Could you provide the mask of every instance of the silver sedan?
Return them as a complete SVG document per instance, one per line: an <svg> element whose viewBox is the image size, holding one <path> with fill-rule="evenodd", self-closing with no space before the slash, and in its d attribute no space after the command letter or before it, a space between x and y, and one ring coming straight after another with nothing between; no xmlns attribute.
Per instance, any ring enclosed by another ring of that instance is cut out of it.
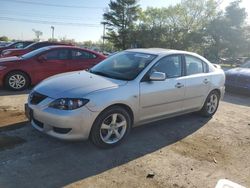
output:
<svg viewBox="0 0 250 188"><path fill-rule="evenodd" d="M119 144L128 134L132 127L169 117L197 111L202 115L206 117L210 117L214 115L218 107L220 98L224 96L224 88L225 76L222 70L213 66L209 61L197 54L183 51L159 49L133 49L123 51L108 58L87 71L73 72L61 74L48 78L35 87L30 94L26 106L26 113L30 120L33 127L40 131L57 138L70 140L83 139L91 139L95 145L105 148Z"/></svg>

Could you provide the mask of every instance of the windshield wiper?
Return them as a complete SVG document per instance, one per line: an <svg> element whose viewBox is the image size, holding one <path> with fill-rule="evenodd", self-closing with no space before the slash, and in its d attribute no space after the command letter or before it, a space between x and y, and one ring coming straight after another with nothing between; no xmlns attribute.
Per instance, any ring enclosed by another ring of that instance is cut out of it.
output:
<svg viewBox="0 0 250 188"><path fill-rule="evenodd" d="M94 74L106 77L111 77L109 74L101 72L102 71L95 71L89 70L89 72Z"/></svg>

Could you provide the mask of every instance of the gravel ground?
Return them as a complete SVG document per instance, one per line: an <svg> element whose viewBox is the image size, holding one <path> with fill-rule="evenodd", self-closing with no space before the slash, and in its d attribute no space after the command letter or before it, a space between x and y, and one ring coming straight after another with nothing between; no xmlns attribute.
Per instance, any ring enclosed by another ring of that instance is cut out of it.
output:
<svg viewBox="0 0 250 188"><path fill-rule="evenodd" d="M27 92L17 93L0 91L0 187L72 187L172 187L176 188L193 187L214 187L219 179L226 178L250 188L250 97L232 94L226 94L215 116L211 119L204 119L195 114L191 114L156 122L133 129L127 140L121 145L115 148L107 150L98 149L88 141L76 142L67 142L58 140L42 134L33 129L24 117L23 104L27 97Z"/></svg>

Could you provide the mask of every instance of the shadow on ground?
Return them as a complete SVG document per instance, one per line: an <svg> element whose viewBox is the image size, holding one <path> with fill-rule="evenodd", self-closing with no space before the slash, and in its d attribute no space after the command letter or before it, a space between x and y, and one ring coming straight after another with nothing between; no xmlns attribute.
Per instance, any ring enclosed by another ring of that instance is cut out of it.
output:
<svg viewBox="0 0 250 188"><path fill-rule="evenodd" d="M244 93L228 92L228 90L225 94L224 99L223 97L223 101L234 104L238 105L242 105L245 106L250 107L250 95L242 94Z"/></svg>
<svg viewBox="0 0 250 188"><path fill-rule="evenodd" d="M16 95L29 94L32 88L27 89L23 91L13 91L7 90L1 87L0 90L0 96L9 96Z"/></svg>
<svg viewBox="0 0 250 188"><path fill-rule="evenodd" d="M106 150L97 148L88 141L80 142L66 142L55 139L38 132L29 126L19 128L13 132L8 136L14 136L19 135L20 139L26 139L20 145L14 148L0 152L0 177L0 187L61 187L98 174L121 165L172 144L195 132L207 123L210 119L205 119L193 114L182 116L156 122L133 129L129 137L120 145L114 148ZM12 159L8 158L9 155L16 156ZM29 135L32 134L31 138L23 135ZM1 132L0 136L7 133ZM8 163L4 162L6 159Z"/></svg>

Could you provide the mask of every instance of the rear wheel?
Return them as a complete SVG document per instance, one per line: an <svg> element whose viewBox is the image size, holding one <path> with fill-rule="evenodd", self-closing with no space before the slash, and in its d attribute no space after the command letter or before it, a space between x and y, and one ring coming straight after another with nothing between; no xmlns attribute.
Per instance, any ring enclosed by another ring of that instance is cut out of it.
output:
<svg viewBox="0 0 250 188"><path fill-rule="evenodd" d="M124 109L118 106L114 106L114 107L109 108L100 114L97 118L92 128L91 133L91 139L96 146L103 148L109 148L118 145L128 134L131 128L131 118L128 112Z"/></svg>
<svg viewBox="0 0 250 188"><path fill-rule="evenodd" d="M215 91L210 92L210 93L207 98L201 110L200 109L200 114L203 116L208 117L212 117L216 112L219 104L219 100L220 96L218 92L214 90Z"/></svg>
<svg viewBox="0 0 250 188"><path fill-rule="evenodd" d="M5 85L8 89L16 91L20 91L25 89L29 86L30 82L29 77L24 73L20 71L16 71L8 73L5 79Z"/></svg>

